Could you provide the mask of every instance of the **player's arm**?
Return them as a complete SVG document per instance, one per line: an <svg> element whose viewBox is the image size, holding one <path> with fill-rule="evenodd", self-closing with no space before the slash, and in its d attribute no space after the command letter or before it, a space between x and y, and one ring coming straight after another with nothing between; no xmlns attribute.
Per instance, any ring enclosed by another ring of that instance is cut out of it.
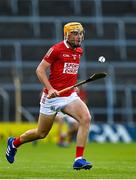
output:
<svg viewBox="0 0 136 180"><path fill-rule="evenodd" d="M48 92L48 96L58 96L59 95L57 90L54 89L51 85L48 79L47 73L47 69L50 67L50 63L46 62L48 61L42 60L40 64L38 66L36 70L36 73L41 83L47 88Z"/></svg>

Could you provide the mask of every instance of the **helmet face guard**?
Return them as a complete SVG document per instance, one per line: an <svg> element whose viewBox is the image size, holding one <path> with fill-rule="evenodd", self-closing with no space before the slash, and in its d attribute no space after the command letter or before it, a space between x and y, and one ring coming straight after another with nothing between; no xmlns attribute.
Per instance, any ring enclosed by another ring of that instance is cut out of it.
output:
<svg viewBox="0 0 136 180"><path fill-rule="evenodd" d="M68 41L69 44L73 47L77 47L81 46L81 44L84 39L84 31L83 27L80 23L76 22L70 22L72 23L67 23L64 27L64 39ZM71 39L71 34L73 34L73 39Z"/></svg>

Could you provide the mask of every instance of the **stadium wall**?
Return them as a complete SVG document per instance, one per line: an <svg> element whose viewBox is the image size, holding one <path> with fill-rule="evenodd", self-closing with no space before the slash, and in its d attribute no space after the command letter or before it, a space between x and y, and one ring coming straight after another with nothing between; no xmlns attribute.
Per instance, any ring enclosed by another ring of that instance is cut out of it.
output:
<svg viewBox="0 0 136 180"><path fill-rule="evenodd" d="M88 137L88 141L91 142L100 142L98 143L110 142L114 143L121 142L130 143L136 141L136 136L135 131L136 133L136 127L132 127L127 125L117 124L113 125L105 124L93 124L90 128L90 132ZM22 133L29 129L36 128L36 123L0 123L0 139L6 139L10 136L18 136ZM53 143L57 142L58 136L58 124L56 123L55 122L49 134L46 138L41 141L46 142L53 142ZM66 132L67 128L67 124L64 124L63 127L63 131Z"/></svg>
<svg viewBox="0 0 136 180"><path fill-rule="evenodd" d="M6 139L10 136L13 137L17 137L21 134L30 129L33 129L37 127L37 124L35 123L0 123L0 139ZM58 124L56 123L55 122L50 132L46 138L41 140L41 141L46 142L55 142L53 143L57 142L58 138L57 133L58 135ZM67 129L67 125L65 123L63 126L63 130L65 133Z"/></svg>

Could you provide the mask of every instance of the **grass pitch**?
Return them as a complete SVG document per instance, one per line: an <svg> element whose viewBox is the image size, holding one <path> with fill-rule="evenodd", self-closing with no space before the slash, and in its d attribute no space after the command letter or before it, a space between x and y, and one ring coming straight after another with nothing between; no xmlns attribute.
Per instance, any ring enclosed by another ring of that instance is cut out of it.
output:
<svg viewBox="0 0 136 180"><path fill-rule="evenodd" d="M18 151L16 156L16 160L14 164L10 164L6 161L5 156L6 145L4 142L0 142L0 179L27 179L29 178L38 179L42 178L47 179L93 179L91 178L100 179L98 178L105 179L110 179L114 178L125 179L129 179L136 178L136 143L128 144L122 144L124 143L114 144L109 143L103 144L91 143L87 145L85 153L87 160L92 162L94 167L90 170L83 170L77 171L72 169L73 162L75 153L75 144L73 144L68 148L61 148L54 144L47 143L43 143L39 141L35 147L30 143L23 145Z"/></svg>

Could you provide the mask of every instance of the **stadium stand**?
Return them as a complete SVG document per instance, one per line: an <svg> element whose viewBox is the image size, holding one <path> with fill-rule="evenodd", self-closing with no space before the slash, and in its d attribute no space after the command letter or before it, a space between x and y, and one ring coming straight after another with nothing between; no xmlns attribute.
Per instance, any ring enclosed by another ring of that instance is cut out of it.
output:
<svg viewBox="0 0 136 180"><path fill-rule="evenodd" d="M49 47L56 42L62 39L63 35L61 31L65 22L72 21L78 21L82 22L85 28L85 39L84 43L85 53L82 62L80 73L80 79L86 79L92 72L105 71L109 73L108 77L104 80L96 82L89 86L85 86L89 96L89 107L93 115L93 122L107 122L111 124L115 122L128 123L136 123L136 78L136 62L136 1L132 0L50 0L1 0L0 3L0 103L3 108L0 108L0 121L15 121L15 90L14 77L18 76L21 82L22 102L22 106L25 110L22 116L22 120L30 120L25 112L28 112L36 118L38 114L40 93L42 88L36 76L35 71L36 67ZM106 63L102 64L97 62L98 57L102 55L106 57Z"/></svg>

